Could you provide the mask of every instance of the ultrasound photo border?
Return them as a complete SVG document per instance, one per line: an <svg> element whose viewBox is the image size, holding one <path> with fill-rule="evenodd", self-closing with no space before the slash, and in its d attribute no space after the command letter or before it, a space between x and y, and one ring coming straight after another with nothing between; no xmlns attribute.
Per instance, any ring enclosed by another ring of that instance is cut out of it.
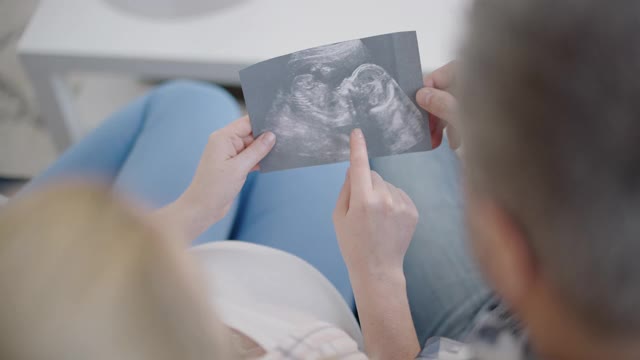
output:
<svg viewBox="0 0 640 360"><path fill-rule="evenodd" d="M415 95L418 90L423 87L423 79L416 31L406 31L379 35L346 41L378 42L387 41L393 46L393 54L381 54L371 53L372 57L378 59L382 56L392 56L393 70L384 68L420 113L424 122L426 135L420 143L408 150L400 153L407 153L431 150L431 146L428 125L428 115L416 102ZM266 119L277 93L288 84L284 82L286 68L285 65L294 54L318 48L312 47L257 63L240 71L240 78L247 108L252 124L253 132L257 136L267 130ZM261 171L266 172L335 162L311 162L307 164L288 164L281 160L282 154L275 156L271 153L261 163ZM340 44L345 42L340 42L321 46L328 46ZM371 151L371 156L376 157L375 151Z"/></svg>

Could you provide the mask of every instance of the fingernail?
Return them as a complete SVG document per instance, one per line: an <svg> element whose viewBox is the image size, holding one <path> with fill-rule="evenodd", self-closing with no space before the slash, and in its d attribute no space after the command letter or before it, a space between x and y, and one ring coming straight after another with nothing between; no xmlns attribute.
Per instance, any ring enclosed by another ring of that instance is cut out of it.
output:
<svg viewBox="0 0 640 360"><path fill-rule="evenodd" d="M270 145L275 142L275 134L271 132L268 132L264 133L262 140L267 144Z"/></svg>
<svg viewBox="0 0 640 360"><path fill-rule="evenodd" d="M359 128L357 128L352 131L354 132L352 132L354 136L361 138L364 136L362 130Z"/></svg>
<svg viewBox="0 0 640 360"><path fill-rule="evenodd" d="M433 94L433 93L430 88L422 88L417 92L416 99L419 104L424 105L428 104L429 100Z"/></svg>

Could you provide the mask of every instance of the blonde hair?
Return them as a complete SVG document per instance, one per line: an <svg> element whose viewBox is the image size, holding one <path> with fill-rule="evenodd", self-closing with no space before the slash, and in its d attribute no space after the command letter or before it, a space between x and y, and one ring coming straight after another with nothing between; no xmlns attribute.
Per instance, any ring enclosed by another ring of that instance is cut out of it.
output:
<svg viewBox="0 0 640 360"><path fill-rule="evenodd" d="M0 359L120 359L179 360L188 359L227 359L233 357L225 345L228 339L224 329L213 315L187 254L179 245L179 241L171 241L104 189L89 186L66 185L28 195L0 210Z"/></svg>

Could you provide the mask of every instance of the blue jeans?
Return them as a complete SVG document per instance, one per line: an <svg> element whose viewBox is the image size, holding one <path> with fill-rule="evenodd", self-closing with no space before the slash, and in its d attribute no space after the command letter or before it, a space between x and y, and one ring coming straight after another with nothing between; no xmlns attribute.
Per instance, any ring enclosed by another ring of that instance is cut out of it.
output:
<svg viewBox="0 0 640 360"><path fill-rule="evenodd" d="M407 154L395 157L379 158L372 160L372 167L382 175L387 181L404 190L413 200L419 210L420 218L414 237L405 257L404 268L407 284L407 291L415 327L421 344L431 337L440 336L463 341L473 320L481 308L493 299L493 294L486 285L469 253L466 229L463 219L463 205L460 188L460 170L457 156L450 149L445 139L439 148L425 153Z"/></svg>
<svg viewBox="0 0 640 360"><path fill-rule="evenodd" d="M157 209L175 200L189 185L210 134L241 115L235 100L221 88L193 82L177 81L159 87L110 117L96 130L66 152L47 170L28 184L24 191L52 182L74 177L98 179L109 184L116 191L127 193ZM457 187L457 164L454 155L444 147L436 151L374 161L372 165L389 181L405 189L416 201L423 218L406 260L406 269L410 301L421 340L433 335L459 337L478 304L468 301L471 292L483 294L483 288L464 253L459 194ZM197 243L228 239L242 240L274 247L294 254L308 261L326 276L349 303L354 302L347 271L340 254L331 220L331 216L348 164L336 164L264 174L251 174L236 203L227 216L198 238ZM407 160L416 164L403 165Z"/></svg>

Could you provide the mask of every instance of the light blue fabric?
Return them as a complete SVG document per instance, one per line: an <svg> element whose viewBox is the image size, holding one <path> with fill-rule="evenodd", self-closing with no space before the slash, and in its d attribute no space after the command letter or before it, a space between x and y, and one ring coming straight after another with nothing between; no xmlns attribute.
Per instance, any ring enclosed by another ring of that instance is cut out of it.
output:
<svg viewBox="0 0 640 360"><path fill-rule="evenodd" d="M210 133L224 126L239 116L240 112L233 98L221 88L193 82L180 81L161 86L110 117L96 130L70 149L52 166L29 184L23 192L43 184L74 177L91 178L105 182L118 191L126 192L156 208L170 203L184 191L190 182ZM420 210L421 220L405 261L405 269L412 312L421 343L433 335L459 339L489 294L470 262L464 246L465 238L458 181L459 172L456 158L445 143L439 150L373 160L372 165L386 180L407 191ZM331 216L348 164L342 163L264 174L251 174L236 204L227 217L209 229L197 242L234 239L267 245L298 255L316 267L334 284L349 304L354 302L347 271L340 254L332 224Z"/></svg>
<svg viewBox="0 0 640 360"><path fill-rule="evenodd" d="M414 237L406 255L404 267L411 310L420 343L424 344L427 339L438 336L462 341L470 329L472 321L483 306L492 299L492 294L483 281L470 256L468 249L466 228L463 219L463 200L461 195L460 172L458 159L445 140L439 148L428 152L374 159L371 167L380 173L387 181L404 190L414 201L419 211L420 217Z"/></svg>
<svg viewBox="0 0 640 360"><path fill-rule="evenodd" d="M240 111L235 101L224 89L187 81L177 81L161 86L114 114L94 131L68 150L49 168L29 183L22 193L45 183L64 181L71 177L103 182L120 191L126 192L156 209L173 201L186 189L192 178L210 133L222 127L239 116ZM230 215L204 234L202 238L227 239L230 233L235 208Z"/></svg>
<svg viewBox="0 0 640 360"><path fill-rule="evenodd" d="M210 85L187 81L176 81L159 87L113 115L97 129L67 151L47 170L28 184L23 193L43 184L74 178L91 179L107 183L115 189L129 194L155 208L161 207L175 200L188 186L196 169L202 152L211 133L239 117L241 113L234 99L224 89ZM346 268L340 254L331 220L331 216L348 164L343 164L266 174L251 174L237 202L228 215L197 239L196 243L229 239L234 239L272 246L302 257L322 272L336 287L349 304L354 303Z"/></svg>

